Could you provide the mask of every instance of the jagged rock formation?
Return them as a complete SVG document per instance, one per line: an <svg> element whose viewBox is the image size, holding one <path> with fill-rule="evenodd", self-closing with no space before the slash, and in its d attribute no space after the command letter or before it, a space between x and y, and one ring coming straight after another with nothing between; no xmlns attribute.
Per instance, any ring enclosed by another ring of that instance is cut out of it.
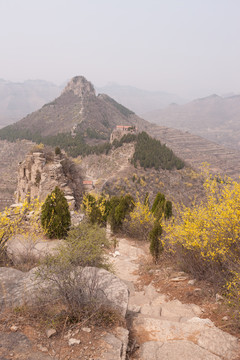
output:
<svg viewBox="0 0 240 360"><path fill-rule="evenodd" d="M17 170L18 164L30 150L34 145L32 142L24 140L12 143L5 141L0 141L0 212L7 206L11 205L14 201L14 193L16 189L17 181Z"/></svg>
<svg viewBox="0 0 240 360"><path fill-rule="evenodd" d="M94 97L96 96L94 86L82 76L76 76L70 80L62 93L63 94L69 92L73 92L74 94L75 95L81 98L88 97Z"/></svg>
<svg viewBox="0 0 240 360"><path fill-rule="evenodd" d="M96 95L93 85L82 76L77 76L70 80L60 96L53 101L45 105L39 110L29 115L13 125L1 130L1 134L8 132L20 135L24 138L24 136L31 136L28 134L33 134L37 136L57 135L59 133L81 133L86 139L95 140L104 139L109 140L111 132L117 125L135 125L139 128L144 128L147 122L137 116L131 111L118 103L106 95L102 94Z"/></svg>
<svg viewBox="0 0 240 360"><path fill-rule="evenodd" d="M35 152L28 154L23 162L19 163L18 170L18 183L16 193L16 201L19 202L24 200L29 195L31 199L38 198L43 201L50 192L57 186L63 191L71 209L74 209L79 206L82 190L82 182L81 178L77 172L73 163L64 155L53 155L52 153L40 152Z"/></svg>

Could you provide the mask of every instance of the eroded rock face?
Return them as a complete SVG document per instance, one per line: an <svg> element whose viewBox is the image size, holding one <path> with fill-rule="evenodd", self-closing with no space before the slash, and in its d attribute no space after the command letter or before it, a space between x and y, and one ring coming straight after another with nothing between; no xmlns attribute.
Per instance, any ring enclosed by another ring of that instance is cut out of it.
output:
<svg viewBox="0 0 240 360"><path fill-rule="evenodd" d="M32 304L41 296L43 288L54 300L55 293L52 282L44 282L36 277L37 267L25 273L15 269L2 267L0 270L0 289L1 309L20 306L26 303L28 304ZM95 296L100 303L118 311L121 315L125 317L128 305L129 294L127 286L118 278L111 273L103 269L87 267L82 270L80 267L76 272L76 276L81 276L81 281L79 284L83 285L94 291Z"/></svg>
<svg viewBox="0 0 240 360"><path fill-rule="evenodd" d="M28 195L31 199L38 198L42 201L44 201L48 194L57 186L63 191L71 210L73 210L77 207L81 197L81 187L82 189L80 174L76 175L73 168L75 166L64 156L60 155L54 156L49 160L46 154L41 152L33 152L32 154L28 154L23 162L19 163L18 170L18 183L16 193L16 199L17 203L23 201Z"/></svg>
<svg viewBox="0 0 240 360"><path fill-rule="evenodd" d="M85 77L81 76L75 76L69 81L63 92L63 93L67 93L71 91L77 96L80 97L96 96L95 94L95 90L91 82L87 81Z"/></svg>

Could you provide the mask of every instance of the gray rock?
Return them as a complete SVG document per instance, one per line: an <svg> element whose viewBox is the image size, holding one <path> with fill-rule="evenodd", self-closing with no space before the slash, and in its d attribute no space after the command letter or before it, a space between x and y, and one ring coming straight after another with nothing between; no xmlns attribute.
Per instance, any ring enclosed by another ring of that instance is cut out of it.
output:
<svg viewBox="0 0 240 360"><path fill-rule="evenodd" d="M224 301L224 297L217 293L216 296L216 302L220 302Z"/></svg>
<svg viewBox="0 0 240 360"><path fill-rule="evenodd" d="M36 275L37 267L25 273L12 268L0 268L0 297L1 301L0 306L2 309L6 307L14 307L23 305L25 303L31 304L41 296L40 290L44 288L45 290L49 289L52 297L54 297L54 291L52 283L43 282L36 279ZM127 286L119 279L111 273L103 269L87 267L83 269L79 268L79 273L82 279L81 286L83 283L90 288L94 282L96 294L95 295L99 302L119 311L121 315L125 317L128 304L129 292Z"/></svg>
<svg viewBox="0 0 240 360"><path fill-rule="evenodd" d="M69 346L77 345L80 344L81 341L79 339L71 338L70 338L68 342Z"/></svg>
<svg viewBox="0 0 240 360"><path fill-rule="evenodd" d="M178 360L176 359L183 360L181 359L188 360L221 360L221 358L215 355L210 353L206 350L190 342L185 340L181 341L175 340L177 341L170 341L166 343L160 342L150 341L143 344L140 349L140 359L143 360Z"/></svg>
<svg viewBox="0 0 240 360"><path fill-rule="evenodd" d="M133 320L133 326L137 334L143 331L149 333L149 340L151 340L163 343L169 342L177 339L182 342L191 339L191 341L207 351L227 360L233 360L236 355L239 354L239 348L238 339L235 337L226 333L205 321L189 321L181 323L171 321L149 318L139 318ZM181 357L176 357L176 359L181 359Z"/></svg>
<svg viewBox="0 0 240 360"><path fill-rule="evenodd" d="M171 282L179 282L187 280L187 277L183 276L180 276L170 279Z"/></svg>
<svg viewBox="0 0 240 360"><path fill-rule="evenodd" d="M25 335L20 332L0 332L0 360L8 360L9 356L13 356L18 359L35 360L53 360L53 358L46 354L43 354L41 349L37 346L41 351L36 351L35 347L29 339ZM48 352L47 348L46 349Z"/></svg>
<svg viewBox="0 0 240 360"><path fill-rule="evenodd" d="M222 331L219 329L214 327L214 328L204 329L206 330L202 331L198 339L197 344L203 348L207 349L213 353L222 357L227 360L234 359L235 355L239 354L240 350L238 340L237 338L227 333Z"/></svg>
<svg viewBox="0 0 240 360"><path fill-rule="evenodd" d="M153 317L160 317L161 315L162 309L160 305L157 305L153 306L150 304L144 304L141 308L141 314L146 315Z"/></svg>
<svg viewBox="0 0 240 360"><path fill-rule="evenodd" d="M46 333L47 337L49 338L56 334L56 330L52 328L48 329L47 328Z"/></svg>
<svg viewBox="0 0 240 360"><path fill-rule="evenodd" d="M126 358L126 354L128 343L128 337L129 331L121 327L118 327L115 334L109 334L111 333L106 334L103 338L104 344L105 342L104 347L108 349L105 353L102 354L99 360L101 359L108 360L125 360Z"/></svg>
<svg viewBox="0 0 240 360"><path fill-rule="evenodd" d="M81 330L85 332L90 333L91 332L91 328L85 327L84 326Z"/></svg>
<svg viewBox="0 0 240 360"><path fill-rule="evenodd" d="M139 313L141 310L141 306L136 305L132 304L129 304L128 307L128 311L135 312L135 313Z"/></svg>
<svg viewBox="0 0 240 360"><path fill-rule="evenodd" d="M188 285L195 285L196 281L196 279L193 279L188 281Z"/></svg>

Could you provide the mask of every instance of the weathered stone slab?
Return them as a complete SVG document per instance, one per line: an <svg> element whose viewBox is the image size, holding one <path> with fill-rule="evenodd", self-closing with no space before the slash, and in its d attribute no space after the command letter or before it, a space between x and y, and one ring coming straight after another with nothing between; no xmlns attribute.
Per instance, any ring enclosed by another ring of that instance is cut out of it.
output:
<svg viewBox="0 0 240 360"><path fill-rule="evenodd" d="M23 334L19 332L12 333L4 332L0 331L0 360L9 360L9 353L14 353L15 356L14 359L35 360L52 360L56 359L48 355L34 349L32 342Z"/></svg>
<svg viewBox="0 0 240 360"><path fill-rule="evenodd" d="M104 346L107 350L101 355L99 360L125 360L126 358L126 354L128 343L128 336L129 332L125 329L120 327L116 329L116 334L111 334L109 333L104 336L103 340Z"/></svg>
<svg viewBox="0 0 240 360"><path fill-rule="evenodd" d="M175 360L179 359L190 360L221 360L221 358L200 347L196 345L191 342L185 340L181 341L177 340L176 341L166 342L168 343L156 342L152 341L144 343L141 347L140 352L140 360Z"/></svg>
<svg viewBox="0 0 240 360"><path fill-rule="evenodd" d="M191 321L192 319L183 323L151 318L139 317L133 320L133 326L137 334L148 333L148 340L162 343L171 342L177 339L182 342L189 340L211 353L222 357L227 360L233 359L239 352L239 344L237 338L215 327L213 323L204 321L207 319L199 319L199 321ZM176 359L180 359L180 357L176 357ZM163 360L160 356L159 359Z"/></svg>
<svg viewBox="0 0 240 360"><path fill-rule="evenodd" d="M54 296L54 290L52 284L53 283L43 282L36 278L36 272L38 268L35 268L30 271L25 273L12 268L0 268L0 302L1 309L8 307L14 307L22 305L25 303L32 303L39 297L41 289L50 290L51 295ZM110 307L119 311L121 315L125 317L128 304L129 292L127 286L113 274L103 269L88 267L83 269L79 268L79 273L81 276L81 282L78 284L84 284L87 286L92 287L94 281L96 296L100 303L110 306Z"/></svg>

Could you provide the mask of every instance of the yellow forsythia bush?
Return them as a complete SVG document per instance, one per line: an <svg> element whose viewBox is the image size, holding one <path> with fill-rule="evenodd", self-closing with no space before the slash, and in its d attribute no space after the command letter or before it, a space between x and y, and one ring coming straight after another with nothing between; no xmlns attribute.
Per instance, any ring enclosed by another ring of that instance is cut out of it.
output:
<svg viewBox="0 0 240 360"><path fill-rule="evenodd" d="M26 237L30 235L33 237L37 232L41 231L41 228L39 218L41 208L41 204L37 198L30 203L27 197L24 202L20 205L16 207L12 208L7 208L2 212L0 214L0 250L3 250L7 242L13 235L20 234ZM28 214L31 213L31 216Z"/></svg>
<svg viewBox="0 0 240 360"><path fill-rule="evenodd" d="M148 240L148 237L150 232L153 227L154 223L154 216L149 207L149 206L148 202L144 203L137 199L137 200L134 204L134 208L132 212L130 213L128 218L124 220L124 230L131 236L139 239Z"/></svg>
<svg viewBox="0 0 240 360"><path fill-rule="evenodd" d="M240 184L228 178L223 180L209 175L204 185L206 190L206 200L201 203L190 208L184 207L178 210L177 215L169 223L163 223L165 235L165 242L169 249L177 254L187 270L200 278L206 278L217 285L224 285L228 280L228 286L231 290L231 279L240 278ZM238 286L240 290L240 284L235 281L234 290Z"/></svg>

